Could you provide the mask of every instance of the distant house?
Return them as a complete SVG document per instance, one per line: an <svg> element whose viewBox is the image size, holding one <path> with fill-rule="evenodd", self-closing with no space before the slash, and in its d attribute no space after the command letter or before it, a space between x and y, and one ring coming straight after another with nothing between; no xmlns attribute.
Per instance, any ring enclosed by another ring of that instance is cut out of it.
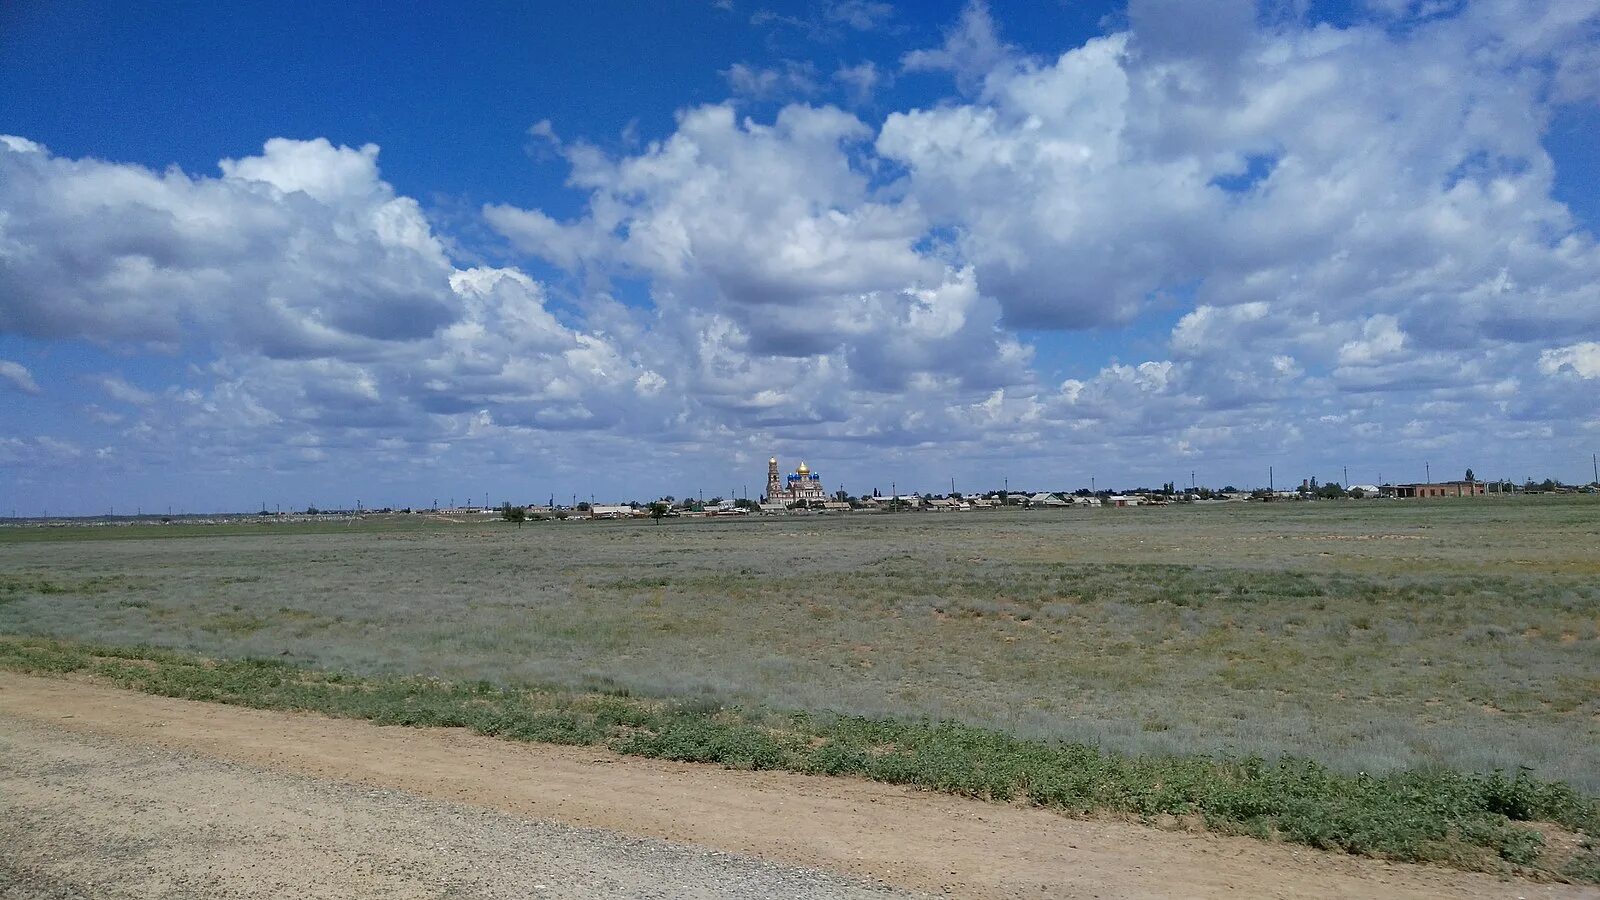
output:
<svg viewBox="0 0 1600 900"><path fill-rule="evenodd" d="M625 505L595 505L590 508L590 518L603 519L614 519L629 518L639 513L633 507Z"/></svg>
<svg viewBox="0 0 1600 900"><path fill-rule="evenodd" d="M1132 495L1113 495L1108 497L1104 501L1105 505L1117 507L1130 507L1143 505L1145 501L1144 498Z"/></svg>
<svg viewBox="0 0 1600 900"><path fill-rule="evenodd" d="M872 509L890 509L895 507L898 500L898 507L904 509L921 507L924 502L920 496L914 494L895 496L870 496L862 497L861 501L865 508Z"/></svg>
<svg viewBox="0 0 1600 900"><path fill-rule="evenodd" d="M1395 485L1394 496L1404 499L1480 496L1486 494L1486 486L1484 482L1472 481L1452 481L1439 483L1419 483Z"/></svg>
<svg viewBox="0 0 1600 900"><path fill-rule="evenodd" d="M1069 505L1069 503L1056 494L1045 492L1039 492L1028 497L1028 503L1032 506L1037 506L1060 507Z"/></svg>

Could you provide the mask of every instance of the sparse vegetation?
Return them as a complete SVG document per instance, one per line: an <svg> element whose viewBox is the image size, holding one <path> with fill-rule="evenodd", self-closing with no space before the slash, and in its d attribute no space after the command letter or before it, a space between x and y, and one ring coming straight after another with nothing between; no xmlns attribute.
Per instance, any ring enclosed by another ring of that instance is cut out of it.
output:
<svg viewBox="0 0 1600 900"><path fill-rule="evenodd" d="M269 709L314 711L389 725L461 727L514 740L607 746L621 753L750 769L782 769L813 774L848 775L1001 801L1023 801L1076 814L1116 813L1175 828L1187 820L1210 829L1395 860L1438 862L1471 869L1575 878L1591 877L1593 860L1582 853L1547 853L1545 838L1530 821L1591 838L1600 831L1600 806L1564 785L1537 780L1524 771L1469 775L1438 771L1405 771L1378 775L1337 773L1309 760L1187 756L1125 757L1085 745L1035 741L951 722L894 722L847 716L798 714L553 688L503 689L486 682L459 684L420 678L365 678L306 669L271 660L210 661L164 651L115 649L32 639L0 639L0 667L32 673L87 673L133 689L169 696Z"/></svg>

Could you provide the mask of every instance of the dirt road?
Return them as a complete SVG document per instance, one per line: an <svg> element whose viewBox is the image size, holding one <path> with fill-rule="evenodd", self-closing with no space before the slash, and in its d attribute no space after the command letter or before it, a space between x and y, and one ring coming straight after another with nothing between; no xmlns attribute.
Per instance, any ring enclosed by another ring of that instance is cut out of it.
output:
<svg viewBox="0 0 1600 900"><path fill-rule="evenodd" d="M256 770L189 754L36 722L0 720L0 899L171 897L350 898L679 898L887 898L896 893L838 877L677 844L542 822L399 792Z"/></svg>
<svg viewBox="0 0 1600 900"><path fill-rule="evenodd" d="M136 896L231 897L475 897L884 896L871 880L911 891L979 897L1600 897L1600 892L1372 861L1246 840L1177 834L1121 823L1073 821L1047 811L985 803L855 780L741 772L616 756L603 750L515 744L456 730L421 730L158 698L93 684L0 674L0 877L0 898Z"/></svg>

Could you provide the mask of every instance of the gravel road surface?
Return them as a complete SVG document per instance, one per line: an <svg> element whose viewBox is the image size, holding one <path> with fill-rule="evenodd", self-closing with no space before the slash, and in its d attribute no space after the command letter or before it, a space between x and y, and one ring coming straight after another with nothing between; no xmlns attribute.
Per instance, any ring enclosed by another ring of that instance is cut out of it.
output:
<svg viewBox="0 0 1600 900"><path fill-rule="evenodd" d="M698 898L874 898L912 896L830 875L680 844L521 818L394 791L355 787L328 780L268 772L160 748L86 735L56 726L2 719L0 734L0 897L9 900L146 897L199 898Z"/></svg>

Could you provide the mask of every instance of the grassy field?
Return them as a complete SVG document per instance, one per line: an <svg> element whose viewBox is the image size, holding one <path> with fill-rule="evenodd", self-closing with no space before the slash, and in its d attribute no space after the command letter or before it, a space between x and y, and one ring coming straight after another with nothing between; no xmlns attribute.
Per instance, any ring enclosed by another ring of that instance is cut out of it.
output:
<svg viewBox="0 0 1600 900"><path fill-rule="evenodd" d="M1124 754L1296 754L1342 772L1530 770L1600 794L1600 505L1585 497L1431 503L1328 503L633 523L275 526L221 532L185 527L182 539L155 540L152 528L40 530L0 529L0 632L120 645L149 645L220 658L255 657L364 676L424 676L497 686L538 685L872 718L953 720L1029 740L1077 742Z"/></svg>

